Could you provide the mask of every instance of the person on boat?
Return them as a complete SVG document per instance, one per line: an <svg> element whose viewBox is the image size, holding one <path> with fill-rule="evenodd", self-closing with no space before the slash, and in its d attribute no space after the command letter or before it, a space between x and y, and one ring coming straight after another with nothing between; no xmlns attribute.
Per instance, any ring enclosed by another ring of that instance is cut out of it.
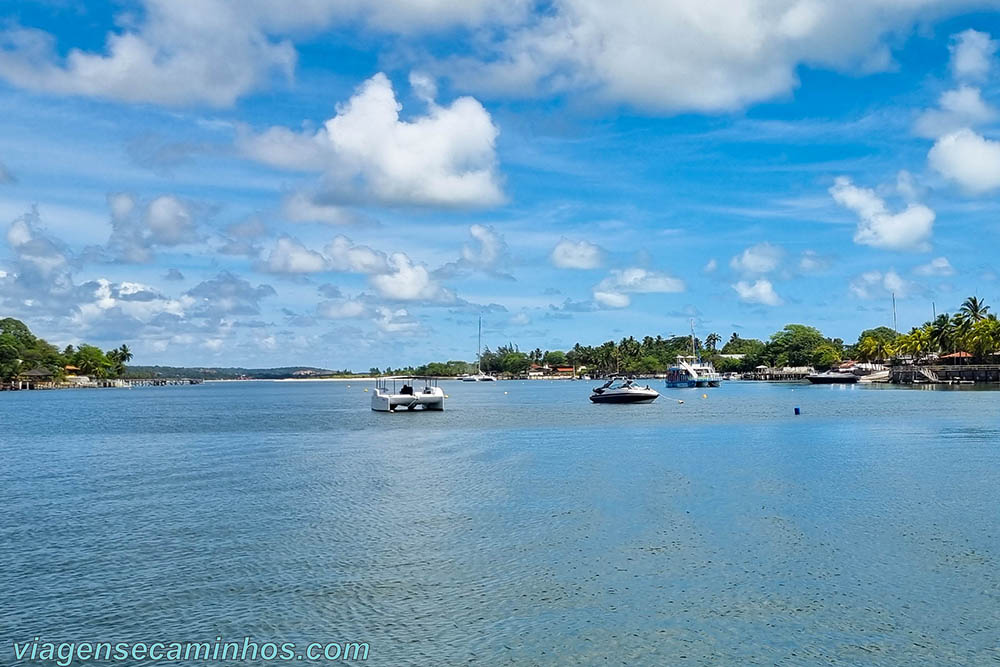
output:
<svg viewBox="0 0 1000 667"><path fill-rule="evenodd" d="M404 384L399 392L403 395L413 395L414 393L412 386L408 385L409 384Z"/></svg>

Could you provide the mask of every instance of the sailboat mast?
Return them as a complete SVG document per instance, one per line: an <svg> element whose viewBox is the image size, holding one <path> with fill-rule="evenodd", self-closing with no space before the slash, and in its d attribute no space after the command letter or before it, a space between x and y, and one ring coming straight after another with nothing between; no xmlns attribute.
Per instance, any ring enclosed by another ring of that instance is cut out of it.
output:
<svg viewBox="0 0 1000 667"><path fill-rule="evenodd" d="M695 343L694 326L694 322L693 317L690 321L691 332L691 336L692 356L697 358L697 355Z"/></svg>
<svg viewBox="0 0 1000 667"><path fill-rule="evenodd" d="M479 318L478 331L477 354L477 370L480 375L482 373L481 364L481 334L482 326L481 315Z"/></svg>

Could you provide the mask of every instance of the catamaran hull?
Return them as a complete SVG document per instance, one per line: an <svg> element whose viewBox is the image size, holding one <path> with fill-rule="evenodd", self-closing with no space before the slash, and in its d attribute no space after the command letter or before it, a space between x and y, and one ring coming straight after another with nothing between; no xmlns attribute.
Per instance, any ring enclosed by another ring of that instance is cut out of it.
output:
<svg viewBox="0 0 1000 667"><path fill-rule="evenodd" d="M444 395L443 390L434 387L434 391L425 393L407 394L393 394L378 392L372 395L371 406L372 411L387 412L422 410L435 411L444 411Z"/></svg>

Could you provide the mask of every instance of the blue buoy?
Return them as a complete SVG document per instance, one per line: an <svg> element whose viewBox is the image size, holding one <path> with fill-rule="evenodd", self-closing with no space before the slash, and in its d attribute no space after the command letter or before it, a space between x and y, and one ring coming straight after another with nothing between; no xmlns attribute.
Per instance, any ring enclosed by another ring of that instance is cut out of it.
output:
<svg viewBox="0 0 1000 667"><path fill-rule="evenodd" d="M800 407L795 407L794 410L794 414L796 415L800 415Z"/></svg>

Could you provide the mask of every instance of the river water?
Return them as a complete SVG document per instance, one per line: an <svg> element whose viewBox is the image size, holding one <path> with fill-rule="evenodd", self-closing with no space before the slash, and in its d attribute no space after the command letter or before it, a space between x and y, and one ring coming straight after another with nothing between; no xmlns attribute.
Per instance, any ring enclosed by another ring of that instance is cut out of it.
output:
<svg viewBox="0 0 1000 667"><path fill-rule="evenodd" d="M650 406L591 405L589 382L443 383L449 396L444 413L392 414L370 412L368 382L241 382L127 390L81 390L0 393L0 664L15 664L12 641L195 641L368 642L370 665L606 665L998 664L1000 651L1000 392L734 382L713 390L668 390ZM195 664L182 661L133 660L117 664Z"/></svg>

